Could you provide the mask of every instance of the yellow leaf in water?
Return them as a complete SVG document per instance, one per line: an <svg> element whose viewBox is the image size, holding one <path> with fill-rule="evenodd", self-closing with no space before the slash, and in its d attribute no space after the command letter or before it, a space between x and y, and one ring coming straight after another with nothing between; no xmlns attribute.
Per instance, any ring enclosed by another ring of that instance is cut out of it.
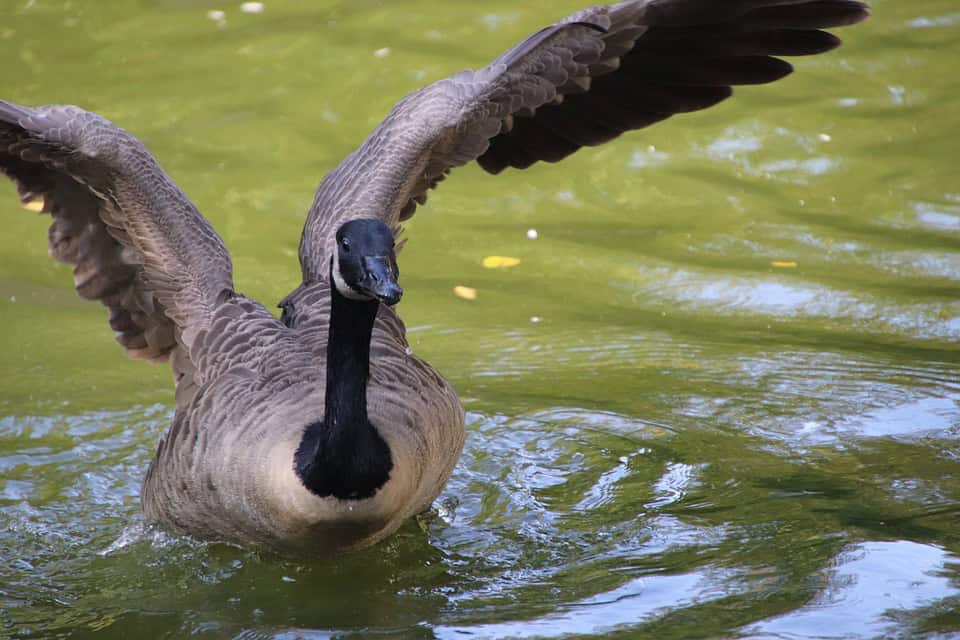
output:
<svg viewBox="0 0 960 640"><path fill-rule="evenodd" d="M39 213L43 212L44 206L44 200L38 199L39 200L34 200L22 204L22 208Z"/></svg>
<svg viewBox="0 0 960 640"><path fill-rule="evenodd" d="M458 285L453 288L454 295L460 298L467 300L476 300L477 296L477 292L474 288L463 286Z"/></svg>
<svg viewBox="0 0 960 640"><path fill-rule="evenodd" d="M777 268L797 268L799 263L791 261L773 261L770 266Z"/></svg>
<svg viewBox="0 0 960 640"><path fill-rule="evenodd" d="M483 259L482 263L484 267L488 269L505 268L510 268L518 265L522 261L519 259L514 257L502 256L488 256Z"/></svg>

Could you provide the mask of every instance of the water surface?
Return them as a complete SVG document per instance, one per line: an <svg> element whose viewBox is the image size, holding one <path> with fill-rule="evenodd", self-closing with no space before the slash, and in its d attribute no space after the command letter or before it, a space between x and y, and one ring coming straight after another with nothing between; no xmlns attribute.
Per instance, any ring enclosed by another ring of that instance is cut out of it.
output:
<svg viewBox="0 0 960 640"><path fill-rule="evenodd" d="M557 164L491 178L475 167L460 168L411 222L400 262L411 345L450 379L466 401L469 427L464 457L435 508L382 544L332 561L299 563L145 530L139 511L139 482L174 409L169 370L126 361L111 337L103 310L74 297L68 270L46 258L46 221L19 208L10 185L0 191L0 637L409 638L947 638L960 636L960 201L955 132L960 130L960 15L953 0L877 1L871 22L845 32L846 47L828 56L798 61L798 74L774 86L746 89L721 107L667 122ZM139 135L220 232L233 253L239 290L270 304L299 282L295 248L319 176L352 150L400 96L424 83L483 63L548 20L580 7L580 2L268 1L262 14L243 14L238 6L186 1L0 0L0 96L28 104L72 102L101 113ZM480 263L488 255L518 256L522 263L509 270L485 270ZM477 289L475 302L454 297L456 284Z"/></svg>

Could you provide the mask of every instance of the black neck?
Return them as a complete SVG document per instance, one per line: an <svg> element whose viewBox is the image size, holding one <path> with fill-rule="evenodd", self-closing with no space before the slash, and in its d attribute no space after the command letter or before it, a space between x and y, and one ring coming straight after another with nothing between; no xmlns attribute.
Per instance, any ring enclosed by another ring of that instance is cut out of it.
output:
<svg viewBox="0 0 960 640"><path fill-rule="evenodd" d="M322 421L307 426L295 457L295 470L307 488L318 496L354 500L370 497L389 479L392 463L389 447L369 420L367 413L367 386L369 374L370 341L379 303L374 301L353 300L340 295L331 279L332 304L326 356L325 416Z"/></svg>
<svg viewBox="0 0 960 640"><path fill-rule="evenodd" d="M375 301L362 301L347 299L332 286L332 305L327 347L326 377L327 381L325 398L326 420L330 425L344 426L368 421L367 411L366 388L369 375L369 355L372 330L379 304Z"/></svg>

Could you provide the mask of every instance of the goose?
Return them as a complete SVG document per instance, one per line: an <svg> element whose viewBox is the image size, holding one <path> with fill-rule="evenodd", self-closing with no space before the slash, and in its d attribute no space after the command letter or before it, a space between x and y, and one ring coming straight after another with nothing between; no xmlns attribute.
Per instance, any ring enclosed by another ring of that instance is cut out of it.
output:
<svg viewBox="0 0 960 640"><path fill-rule="evenodd" d="M235 290L230 256L221 238L138 139L102 117L74 106L24 106L0 101L0 170L15 182L22 202L42 201L42 212L50 214L49 254L72 267L77 294L106 306L116 339L131 358L170 363L175 381L175 414L146 473L140 500L146 521L199 538L271 549L288 555L325 555L373 544L394 532L405 520L429 508L453 472L466 437L463 405L445 378L410 351L396 306L401 297L397 257L400 226L453 169L475 161L489 173L561 160L585 146L595 146L678 114L708 108L730 97L734 85L771 83L789 74L792 66L775 56L822 54L841 42L823 29L856 24L868 16L868 5L852 0L632 0L583 10L537 32L480 69L460 72L404 96L361 146L321 181L308 213L298 249L302 283L281 301L281 317Z"/></svg>

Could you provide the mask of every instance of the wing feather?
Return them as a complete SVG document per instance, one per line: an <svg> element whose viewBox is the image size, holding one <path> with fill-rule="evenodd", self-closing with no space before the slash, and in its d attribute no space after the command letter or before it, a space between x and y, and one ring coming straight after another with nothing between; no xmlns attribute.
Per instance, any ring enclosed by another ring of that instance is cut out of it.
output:
<svg viewBox="0 0 960 640"><path fill-rule="evenodd" d="M305 283L326 278L335 230L347 220L359 217L381 218L400 232L399 223L411 216L433 188L454 168L475 161L493 175L509 167L524 169L540 161L558 162L585 146L599 145L677 114L708 108L728 98L736 85L771 83L789 74L793 67L775 56L819 54L839 46L838 38L820 29L853 24L868 17L868 5L852 0L629 0L612 6L588 8L535 33L479 71L464 71L412 93L402 100L358 150L327 176L318 189L301 238L300 259Z"/></svg>
<svg viewBox="0 0 960 640"><path fill-rule="evenodd" d="M164 360L181 342L189 347L193 337L206 325L218 303L233 289L230 257L218 235L135 137L97 115L72 106L48 106L31 108L0 101L0 170L15 182L23 203L43 199L43 212L52 216L48 239L50 256L73 266L77 294L86 299L99 301L109 309L109 324L130 356L150 360Z"/></svg>

